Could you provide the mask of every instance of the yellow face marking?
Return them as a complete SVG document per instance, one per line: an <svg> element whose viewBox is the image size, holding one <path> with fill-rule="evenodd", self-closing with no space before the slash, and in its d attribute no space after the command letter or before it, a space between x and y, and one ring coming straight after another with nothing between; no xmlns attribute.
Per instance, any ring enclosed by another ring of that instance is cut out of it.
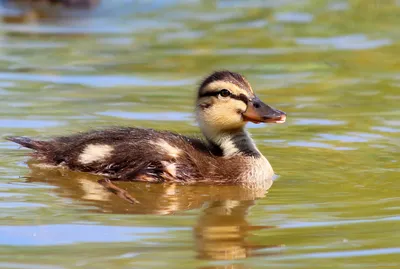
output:
<svg viewBox="0 0 400 269"><path fill-rule="evenodd" d="M220 80L209 83L199 90L199 98L197 101L197 118L202 127L203 132L222 132L241 128L247 123L243 119L242 113L246 111L247 107L247 103L244 101L234 97L234 96L238 97L242 95L246 96L249 100L253 98L254 94L247 89L248 87L244 88L244 89L234 83L229 81ZM213 95L213 93L218 93L223 89L230 91L233 96L224 97L220 95Z"/></svg>

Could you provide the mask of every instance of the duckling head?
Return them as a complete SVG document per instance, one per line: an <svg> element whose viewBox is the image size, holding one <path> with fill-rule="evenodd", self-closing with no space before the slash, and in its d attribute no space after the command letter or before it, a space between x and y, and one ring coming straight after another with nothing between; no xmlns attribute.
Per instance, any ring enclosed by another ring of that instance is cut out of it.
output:
<svg viewBox="0 0 400 269"><path fill-rule="evenodd" d="M197 119L205 135L209 134L230 133L242 130L248 122L259 123L283 123L286 119L285 113L268 105L263 102L255 95L249 82L240 74L228 71L218 71L213 73L203 80L199 88L198 92L196 109Z"/></svg>

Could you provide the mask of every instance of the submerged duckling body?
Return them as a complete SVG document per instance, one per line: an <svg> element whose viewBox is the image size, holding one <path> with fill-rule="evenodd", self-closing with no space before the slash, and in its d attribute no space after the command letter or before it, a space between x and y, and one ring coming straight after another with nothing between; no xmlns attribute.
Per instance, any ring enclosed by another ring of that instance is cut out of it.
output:
<svg viewBox="0 0 400 269"><path fill-rule="evenodd" d="M73 170L104 175L113 180L126 180L152 182L175 182L188 183L203 182L220 184L227 183L257 183L270 179L273 174L273 169L267 160L260 152L249 135L244 128L246 123L250 121L257 123L264 122L283 123L286 118L285 113L270 107L259 100L254 94L250 85L244 77L239 74L227 71L220 71L212 74L203 81L199 88L196 106L197 119L205 139L192 138L172 132L141 128L113 128L54 138L48 141L41 141L23 137L9 137L8 139L26 147L35 150L33 156L42 163L50 165L65 167Z"/></svg>

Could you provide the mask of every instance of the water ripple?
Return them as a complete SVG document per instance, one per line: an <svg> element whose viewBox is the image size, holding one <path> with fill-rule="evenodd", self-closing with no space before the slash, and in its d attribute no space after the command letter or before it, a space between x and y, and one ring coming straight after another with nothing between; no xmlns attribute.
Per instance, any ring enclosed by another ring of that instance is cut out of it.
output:
<svg viewBox="0 0 400 269"><path fill-rule="evenodd" d="M378 249L359 250L349 251L324 252L317 253L313 253L298 255L290 255L282 257L274 258L276 257L270 259L274 260L286 260L309 259L315 259L338 258L358 257L367 256L372 256L381 255L396 254L400 253L400 248L380 248Z"/></svg>
<svg viewBox="0 0 400 269"><path fill-rule="evenodd" d="M354 224L367 223L374 223L392 221L400 221L400 216L396 216L392 217L389 217L373 219L348 220L340 221L336 221L314 222L299 222L287 224L280 225L279 227L282 228L301 228L320 227L324 227L344 225Z"/></svg>
<svg viewBox="0 0 400 269"><path fill-rule="evenodd" d="M399 133L400 131L400 129L398 128L394 128L381 126L377 126L375 127L371 127L371 131L372 130L388 133Z"/></svg>
<svg viewBox="0 0 400 269"><path fill-rule="evenodd" d="M275 14L275 19L278 21L283 22L302 23L308 23L312 21L313 19L313 15L308 13L296 12L279 12Z"/></svg>
<svg viewBox="0 0 400 269"><path fill-rule="evenodd" d="M325 119L315 119L317 118L310 119L303 118L305 119L303 119L299 118L301 119L296 119L294 122L295 125L324 125L331 126L338 125L342 125L346 124L346 121L333 120Z"/></svg>
<svg viewBox="0 0 400 269"><path fill-rule="evenodd" d="M105 87L128 86L180 86L190 84L194 81L190 79L178 80L169 80L171 81L161 80L157 81L133 76L123 75L65 75L61 76L53 75L31 74L23 73L24 74L14 73L0 73L0 79L10 80L25 81L45 82L67 84L79 84L86 85L92 87Z"/></svg>
<svg viewBox="0 0 400 269"><path fill-rule="evenodd" d="M332 46L337 49L342 50L358 50L373 49L385 46L391 45L392 41L389 39L370 40L364 35L359 34L353 35L340 36L325 38L319 37L297 38L296 43L300 45L305 45L322 46L320 45Z"/></svg>
<svg viewBox="0 0 400 269"><path fill-rule="evenodd" d="M21 202L0 202L0 208L35 208L39 208L48 207L47 205L35 203ZM1 233L1 229L0 227L0 231Z"/></svg>
<svg viewBox="0 0 400 269"><path fill-rule="evenodd" d="M26 120L18 119L0 119L0 128L33 128L31 129L38 128L45 128L61 126L66 124L65 122L49 120L32 120L24 119Z"/></svg>
<svg viewBox="0 0 400 269"><path fill-rule="evenodd" d="M375 134L361 133L349 133L344 135L328 134L318 134L318 138L319 137L325 140L334 141L339 141L349 143L363 143L371 141L378 139L384 138L383 136Z"/></svg>
<svg viewBox="0 0 400 269"><path fill-rule="evenodd" d="M151 238L150 234L158 234L157 236L173 230L187 230L183 228L145 227L124 227L118 226L117 228L112 226L92 225L64 224L57 224L55 225L25 226L0 226L0 245L25 246L38 246L59 245L85 243L116 242L132 242Z"/></svg>
<svg viewBox="0 0 400 269"><path fill-rule="evenodd" d="M123 118L127 119L144 120L149 120L176 121L186 121L191 119L192 115L193 114L181 112L145 112L147 113L135 112L113 111L106 111L104 112L95 113L97 114L105 116L109 116Z"/></svg>
<svg viewBox="0 0 400 269"><path fill-rule="evenodd" d="M65 267L53 265L34 264L30 263L29 264L21 263L20 263L1 262L0 263L0 268L19 269L64 269Z"/></svg>
<svg viewBox="0 0 400 269"><path fill-rule="evenodd" d="M357 148L351 147L336 147L330 144L326 143L319 142L301 141L295 141L287 143L289 144L287 145L291 146L304 147L309 148L323 148L337 150L354 150Z"/></svg>

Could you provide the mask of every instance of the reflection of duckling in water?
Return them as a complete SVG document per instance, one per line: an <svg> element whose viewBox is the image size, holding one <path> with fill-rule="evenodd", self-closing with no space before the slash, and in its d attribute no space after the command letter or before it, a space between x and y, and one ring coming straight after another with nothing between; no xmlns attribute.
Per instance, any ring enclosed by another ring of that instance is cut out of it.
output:
<svg viewBox="0 0 400 269"><path fill-rule="evenodd" d="M150 184L143 182L139 182L135 184L125 181L115 182L115 188L111 188L98 176L85 173L76 172L65 169L43 169L35 165L35 163L27 162L31 169L30 173L27 177L27 182L40 182L56 186L54 190L59 196L78 201L84 203L99 209L94 212L117 213L168 215L183 211L202 207L205 203L217 201L230 200L253 200L263 198L272 184L272 179L265 184L253 186L231 185L212 185L208 184L194 185L170 184ZM132 206L130 196L138 203ZM118 191L123 192L123 195L112 195Z"/></svg>
<svg viewBox="0 0 400 269"><path fill-rule="evenodd" d="M274 255L279 254L282 249L282 245L268 243L268 238L255 240L259 243L252 242L251 238L255 231L266 232L275 226L253 225L247 221L247 214L257 199L264 198L270 185L248 187L239 185L204 185L157 184L117 182L118 186L131 196L135 197L140 203L133 206L117 196L113 195L96 182L98 176L66 170L52 170L42 169L32 166L27 181L32 182L39 182L56 186L50 190L60 196L87 206L89 211L98 213L119 214L140 214L163 215L179 214L184 211L202 208L193 227L194 243L198 258L208 260L235 260L253 256ZM225 267L214 266L206 268L245 268L236 263Z"/></svg>
<svg viewBox="0 0 400 269"><path fill-rule="evenodd" d="M239 74L227 71L214 72L202 82L198 91L196 107L197 116L205 141L166 131L157 131L152 129L132 128L115 128L92 131L64 137L58 137L48 141L35 140L24 137L9 137L8 139L35 151L34 157L42 163L67 168L72 170L91 173L106 176L109 184L112 180L124 180L148 182L175 182L188 184L197 183L226 184L224 183L255 185L263 184L272 178L274 172L267 159L262 155L245 129L245 125L250 121L256 123L283 123L286 118L285 113L268 106L256 97L250 85L244 77Z"/></svg>
<svg viewBox="0 0 400 269"><path fill-rule="evenodd" d="M232 260L241 259L257 255L273 255L278 253L276 251L263 253L263 250L275 249L279 251L282 245L277 245L255 244L250 242L248 238L252 231L256 231L277 228L273 226L258 226L250 225L246 219L249 209L254 204L254 200L224 200L214 202L204 209L197 222L194 228L194 233L196 237L196 245L198 254L198 258L202 259L223 260Z"/></svg>

